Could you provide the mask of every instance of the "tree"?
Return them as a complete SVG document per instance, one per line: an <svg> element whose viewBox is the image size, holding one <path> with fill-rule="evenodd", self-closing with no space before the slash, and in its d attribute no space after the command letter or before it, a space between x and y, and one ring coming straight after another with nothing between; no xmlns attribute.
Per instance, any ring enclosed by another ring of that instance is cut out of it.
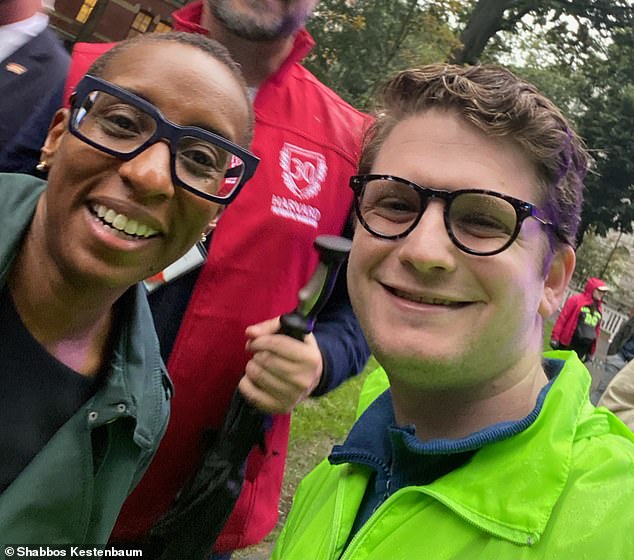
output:
<svg viewBox="0 0 634 560"><path fill-rule="evenodd" d="M616 28L631 24L634 20L634 12L630 0L478 0L474 2L460 37L461 45L454 50L451 57L452 61L459 64L473 64L477 63L485 48L499 31L516 32L526 25L547 24L558 27L558 32L565 30L560 39L567 35L584 48L596 38L587 31L591 28L600 33L607 33ZM530 23L522 22L523 18L529 14L533 17ZM562 19L565 14L569 19ZM574 21L575 25L568 25Z"/></svg>
<svg viewBox="0 0 634 560"><path fill-rule="evenodd" d="M358 107L366 108L377 86L396 70L405 67L443 60L457 43L457 37L448 24L449 17L461 9L460 0L387 0L380 2L373 0L322 0L309 24L309 30L316 40L318 46L306 62L307 67L321 80L334 89L347 100Z"/></svg>
<svg viewBox="0 0 634 560"><path fill-rule="evenodd" d="M597 234L604 235L611 228L627 233L631 232L634 221L634 69L632 62L634 55L634 28L630 27L613 34L613 43L609 46L605 57L595 59L584 67L588 87L584 101L587 108L579 123L579 130L596 158L593 171L588 177L583 216L583 227L595 226Z"/></svg>
<svg viewBox="0 0 634 560"><path fill-rule="evenodd" d="M507 60L514 58L505 54L505 46L522 52L520 66L513 68L516 73L535 84L565 112L585 141L595 161L585 183L584 202L579 244L590 227L597 235L605 235L611 230L627 233L632 231L634 216L634 68L631 62L634 58L634 26L612 27L609 38L604 38L587 28L580 34L586 39L576 41L566 30L566 23L536 26L517 35L500 34L497 40L507 45L497 44L495 49L487 48L487 57L501 57Z"/></svg>
<svg viewBox="0 0 634 560"><path fill-rule="evenodd" d="M612 306L616 305L623 308L630 308L634 301L634 293L631 288L634 284L634 269L630 252L627 246L632 244L632 240L624 241L624 236L615 231L604 237L596 235L594 228L590 228L582 244L576 252L577 262L573 279L573 285L584 286L589 277L598 277L604 280L613 290L610 296L610 302Z"/></svg>

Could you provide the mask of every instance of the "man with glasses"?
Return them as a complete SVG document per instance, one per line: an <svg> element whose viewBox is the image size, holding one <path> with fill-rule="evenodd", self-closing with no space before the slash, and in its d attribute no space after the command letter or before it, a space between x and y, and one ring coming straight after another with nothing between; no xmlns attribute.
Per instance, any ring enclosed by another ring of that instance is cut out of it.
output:
<svg viewBox="0 0 634 560"><path fill-rule="evenodd" d="M414 558L452 559L633 558L634 436L610 412L595 409L588 401L590 375L573 351L542 354L544 319L556 311L576 264L573 245L580 218L582 182L589 162L583 144L559 110L535 88L501 67L435 65L400 73L385 86L377 111L377 120L365 143L358 174L351 181L358 220L348 267L349 295L372 351L383 368L370 375L362 396L367 403L370 390L379 396L363 411L347 438L301 484L272 558L285 560L330 559L407 560Z"/></svg>

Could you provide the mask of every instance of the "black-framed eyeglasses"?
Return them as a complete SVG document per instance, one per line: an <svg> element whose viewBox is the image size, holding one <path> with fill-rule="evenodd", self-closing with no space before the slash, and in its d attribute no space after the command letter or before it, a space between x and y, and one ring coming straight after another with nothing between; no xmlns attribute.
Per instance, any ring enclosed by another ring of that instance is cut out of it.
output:
<svg viewBox="0 0 634 560"><path fill-rule="evenodd" d="M167 120L152 103L116 85L95 76L86 75L78 84L71 99L71 114L68 127L71 133L94 148L125 161L130 160L155 143L166 140L170 149L170 169L173 183L207 200L226 205L235 198L245 183L255 172L259 159L247 150L216 134L195 126L181 126Z"/></svg>
<svg viewBox="0 0 634 560"><path fill-rule="evenodd" d="M547 226L554 226L544 215L543 211L531 203L493 191L478 189L464 189L453 191L440 190L423 187L397 176L377 174L352 176L350 185L355 194L355 209L358 219L366 230L376 237L393 240L405 237L417 226L430 200L436 198L444 201L444 223L449 237L458 248L471 255L488 256L497 254L505 250L516 240L524 220L530 217Z"/></svg>

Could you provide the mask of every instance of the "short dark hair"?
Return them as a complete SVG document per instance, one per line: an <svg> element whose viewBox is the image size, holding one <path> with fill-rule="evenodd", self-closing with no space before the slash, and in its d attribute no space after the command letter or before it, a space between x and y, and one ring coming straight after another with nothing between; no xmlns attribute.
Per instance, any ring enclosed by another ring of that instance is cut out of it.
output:
<svg viewBox="0 0 634 560"><path fill-rule="evenodd" d="M456 111L461 117L488 135L506 138L516 143L535 166L539 183L541 203L549 218L556 226L559 238L574 247L581 216L583 181L589 166L590 158L584 144L558 108L533 85L519 78L507 69L496 65L482 65L467 67L444 64L435 64L400 72L385 84L377 98L376 119L366 135L359 166L359 174L369 173L381 146L393 128L404 119L433 108Z"/></svg>
<svg viewBox="0 0 634 560"><path fill-rule="evenodd" d="M103 54L89 67L87 74L102 78L107 67L113 58L130 48L146 42L173 42L194 47L208 54L226 67L236 79L240 85L247 103L249 114L249 126L245 137L240 144L247 149L252 139L254 118L252 104L242 72L239 64L234 61L229 52L222 44L201 34L182 32L168 32L166 33L154 33L140 34L131 38L121 41Z"/></svg>

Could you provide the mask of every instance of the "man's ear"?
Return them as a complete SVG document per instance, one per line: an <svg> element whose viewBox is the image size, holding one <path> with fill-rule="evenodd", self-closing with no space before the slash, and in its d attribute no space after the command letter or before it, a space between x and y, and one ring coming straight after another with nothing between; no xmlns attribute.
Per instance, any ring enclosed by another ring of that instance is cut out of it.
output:
<svg viewBox="0 0 634 560"><path fill-rule="evenodd" d="M48 133L41 151L42 155L41 159L47 163L49 168L53 166L55 158L55 155L59 147L62 138L67 129L67 123L70 112L67 108L62 108L57 111L53 117L50 125Z"/></svg>
<svg viewBox="0 0 634 560"><path fill-rule="evenodd" d="M544 290L538 310L540 315L545 319L549 317L555 313L564 297L566 288L567 288L575 268L576 258L574 250L572 247L566 244L562 244L557 249L555 253L550 259L550 263L546 271L546 275L544 281Z"/></svg>

